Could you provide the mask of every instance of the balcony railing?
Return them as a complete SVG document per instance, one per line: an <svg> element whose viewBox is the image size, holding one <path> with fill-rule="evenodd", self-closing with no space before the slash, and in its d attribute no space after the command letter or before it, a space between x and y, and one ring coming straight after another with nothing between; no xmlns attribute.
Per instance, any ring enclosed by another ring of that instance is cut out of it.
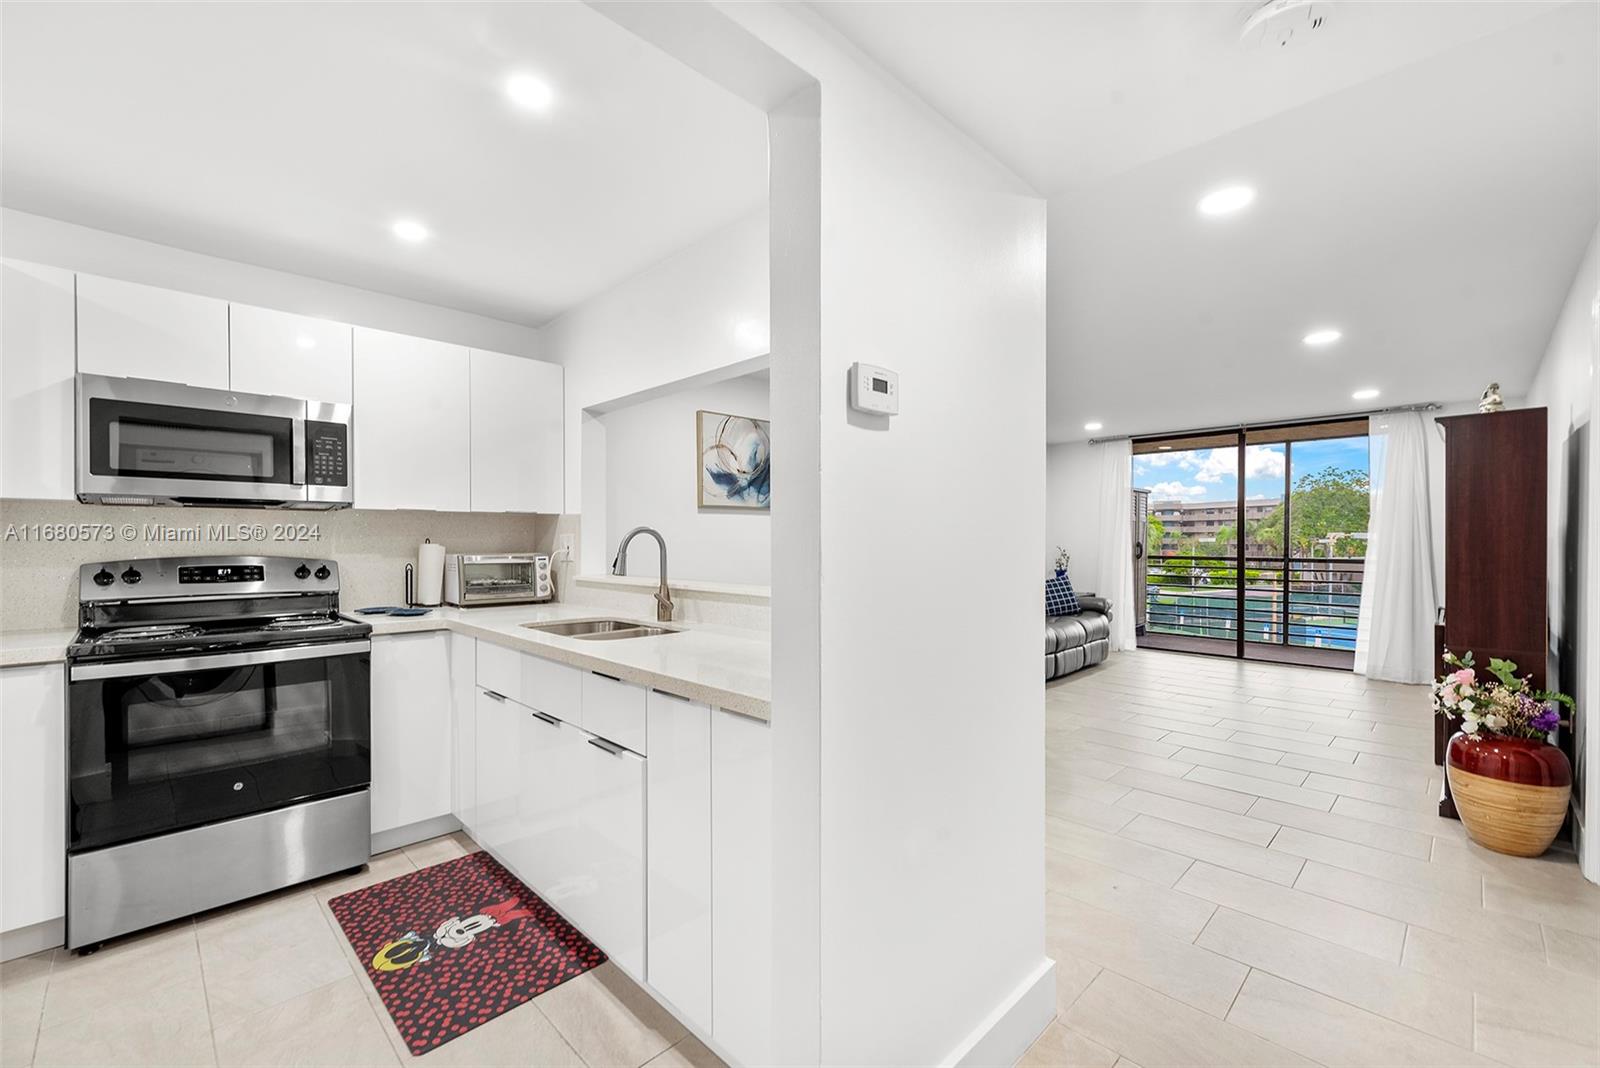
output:
<svg viewBox="0 0 1600 1068"><path fill-rule="evenodd" d="M1364 566L1364 557L1311 558L1246 556L1244 563L1244 639L1251 642L1344 650L1354 650ZM1152 554L1148 559L1146 590L1146 627L1149 632L1237 641L1239 625L1238 569L1235 557Z"/></svg>

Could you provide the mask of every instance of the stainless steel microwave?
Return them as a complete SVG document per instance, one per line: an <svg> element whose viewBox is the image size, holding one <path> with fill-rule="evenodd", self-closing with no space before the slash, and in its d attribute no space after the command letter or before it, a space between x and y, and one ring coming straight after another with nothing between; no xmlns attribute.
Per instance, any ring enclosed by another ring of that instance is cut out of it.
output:
<svg viewBox="0 0 1600 1068"><path fill-rule="evenodd" d="M79 374L76 381L76 495L81 502L278 507L320 509L349 507L353 502L351 406L204 388L150 380Z"/></svg>

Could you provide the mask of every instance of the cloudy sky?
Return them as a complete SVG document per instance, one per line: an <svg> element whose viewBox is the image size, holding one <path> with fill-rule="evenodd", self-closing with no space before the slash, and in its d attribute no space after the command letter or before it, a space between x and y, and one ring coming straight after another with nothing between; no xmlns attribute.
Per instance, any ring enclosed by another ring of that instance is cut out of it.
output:
<svg viewBox="0 0 1600 1068"><path fill-rule="evenodd" d="M1133 459L1133 485L1151 490L1152 500L1229 501L1237 500L1237 453L1234 447L1135 455ZM1294 443L1292 481L1308 473L1328 468L1368 470L1368 438L1358 437ZM1279 444L1247 447L1245 453L1246 495L1258 499L1278 499L1283 495L1286 446Z"/></svg>

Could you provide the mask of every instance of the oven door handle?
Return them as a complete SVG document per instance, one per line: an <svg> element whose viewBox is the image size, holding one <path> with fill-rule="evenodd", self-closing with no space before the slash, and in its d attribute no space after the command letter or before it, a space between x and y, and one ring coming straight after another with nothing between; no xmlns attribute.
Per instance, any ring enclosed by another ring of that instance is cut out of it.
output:
<svg viewBox="0 0 1600 1068"><path fill-rule="evenodd" d="M314 659L370 652L371 640L353 640L341 642L185 657L161 658L111 663L92 663L72 666L69 675L70 681L82 681L168 674L176 672L200 671Z"/></svg>

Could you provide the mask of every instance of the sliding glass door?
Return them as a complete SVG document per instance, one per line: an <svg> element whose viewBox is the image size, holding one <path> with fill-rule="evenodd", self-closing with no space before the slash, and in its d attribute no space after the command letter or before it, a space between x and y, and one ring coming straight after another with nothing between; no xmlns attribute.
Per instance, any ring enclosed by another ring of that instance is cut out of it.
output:
<svg viewBox="0 0 1600 1068"><path fill-rule="evenodd" d="M1134 443L1134 486L1149 493L1146 543L1145 623L1139 635L1140 646L1345 668L1352 666L1367 530L1368 504L1366 420L1353 421L1239 430L1201 436L1141 439Z"/></svg>

